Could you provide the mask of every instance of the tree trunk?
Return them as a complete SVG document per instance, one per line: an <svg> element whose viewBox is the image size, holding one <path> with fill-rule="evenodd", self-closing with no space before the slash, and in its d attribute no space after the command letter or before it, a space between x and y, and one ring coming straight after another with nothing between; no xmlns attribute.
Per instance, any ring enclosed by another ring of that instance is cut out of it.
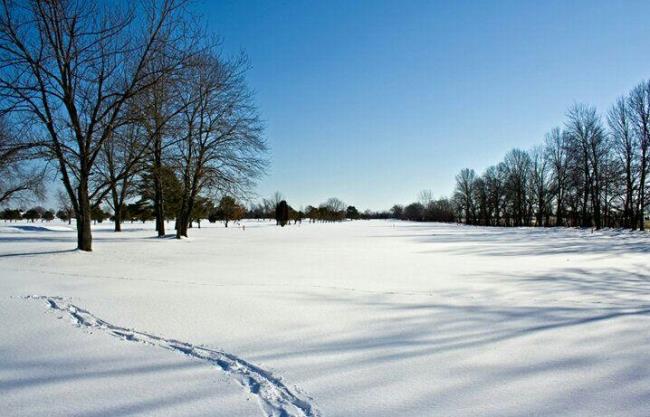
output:
<svg viewBox="0 0 650 417"><path fill-rule="evenodd" d="M645 211L645 190L644 192L645 184L645 173L642 172L641 176L642 178L640 184L639 201L640 201L638 214L639 228L640 232L645 230L645 215L644 217Z"/></svg>
<svg viewBox="0 0 650 417"><path fill-rule="evenodd" d="M645 229L645 220L644 216L645 212L645 195L646 177L648 165L648 153L650 145L650 131L648 127L650 123L646 117L643 124L643 135L641 139L640 171L638 201L638 213L637 213L639 225L639 230L644 231Z"/></svg>
<svg viewBox="0 0 650 417"><path fill-rule="evenodd" d="M188 219L185 212L181 210L181 212L178 219L177 220L176 233L176 237L177 239L181 239L183 237L187 237Z"/></svg>
<svg viewBox="0 0 650 417"><path fill-rule="evenodd" d="M635 223L633 219L633 184L632 179L631 164L628 157L628 161L626 161L626 190L624 206L624 212L623 227L626 228L636 229Z"/></svg>
<svg viewBox="0 0 650 417"><path fill-rule="evenodd" d="M585 178L585 183L583 191L582 208L582 212L581 227L591 227L591 220L588 216L587 208L589 199L589 183L587 178Z"/></svg>
<svg viewBox="0 0 650 417"><path fill-rule="evenodd" d="M640 169L639 195L638 204L638 214L639 230L644 231L645 229L645 220L644 216L645 212L645 191L646 175L647 165L646 158L646 153L644 150L642 153L642 161Z"/></svg>
<svg viewBox="0 0 650 417"><path fill-rule="evenodd" d="M117 232L121 232L121 223L122 221L120 211L122 210L116 210L116 212L114 215L114 231Z"/></svg>
<svg viewBox="0 0 650 417"><path fill-rule="evenodd" d="M195 200L198 193L197 182L198 184L198 175L196 171L193 177L190 177L190 173L186 170L185 175L184 189L186 190L183 195L179 218L180 221L176 236L179 240L182 237L188 237L188 231L187 233L188 226L191 227L192 216Z"/></svg>
<svg viewBox="0 0 650 417"><path fill-rule="evenodd" d="M556 220L555 225L558 226L563 226L563 191L561 187L559 187L557 200L556 215Z"/></svg>
<svg viewBox="0 0 650 417"><path fill-rule="evenodd" d="M595 227L598 231L602 228L601 205L601 196L602 192L601 187L601 181L600 177L599 166L596 162L595 150L593 153L594 155L593 169L592 192L592 205Z"/></svg>
<svg viewBox="0 0 650 417"><path fill-rule="evenodd" d="M154 156L153 167L154 189L154 213L156 224L157 237L165 237L165 223L164 202L164 198L162 180L162 147L161 138L157 137L154 141Z"/></svg>
<svg viewBox="0 0 650 417"><path fill-rule="evenodd" d="M183 237L187 237L187 231L189 219L189 213L187 197L183 196L180 209L176 221L176 238L180 239Z"/></svg>
<svg viewBox="0 0 650 417"><path fill-rule="evenodd" d="M187 224L188 220L187 211L187 197L183 196L180 209L177 215L175 228L176 230L176 238L180 239L183 237L187 237Z"/></svg>
<svg viewBox="0 0 650 417"><path fill-rule="evenodd" d="M91 210L86 179L82 179L79 184L78 193L79 211L76 215L77 227L77 235L78 249L84 251L92 251L91 217Z"/></svg>
<svg viewBox="0 0 650 417"><path fill-rule="evenodd" d="M121 215L122 209L117 191L113 185L111 192L112 196L114 211L114 232L121 232L121 224L122 220Z"/></svg>
<svg viewBox="0 0 650 417"><path fill-rule="evenodd" d="M158 237L165 237L165 226L164 199L162 187L162 183L157 174L154 183L154 213L156 221L156 229Z"/></svg>
<svg viewBox="0 0 650 417"><path fill-rule="evenodd" d="M537 227L541 227L545 226L543 223L544 216L545 206L544 198L541 192L539 193L538 194L538 209L536 217L536 225Z"/></svg>

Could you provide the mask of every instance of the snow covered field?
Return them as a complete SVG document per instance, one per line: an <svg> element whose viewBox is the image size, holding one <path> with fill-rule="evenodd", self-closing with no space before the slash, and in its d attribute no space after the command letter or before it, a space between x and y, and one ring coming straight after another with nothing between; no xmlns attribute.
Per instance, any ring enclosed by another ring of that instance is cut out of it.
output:
<svg viewBox="0 0 650 417"><path fill-rule="evenodd" d="M0 408L2 416L320 416L324 417L521 416L649 416L650 400L650 234L613 231L595 232L564 229L505 229L383 221L311 224L281 228L252 221L244 229L206 223L186 240L152 238L152 224L127 224L121 234L110 232L110 223L95 227L95 253L74 252L76 233L63 224L0 224Z"/></svg>

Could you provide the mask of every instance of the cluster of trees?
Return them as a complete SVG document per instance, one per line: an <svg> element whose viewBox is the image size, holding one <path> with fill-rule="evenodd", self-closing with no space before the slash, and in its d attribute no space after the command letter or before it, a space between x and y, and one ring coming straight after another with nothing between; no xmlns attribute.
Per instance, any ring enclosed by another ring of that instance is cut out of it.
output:
<svg viewBox="0 0 650 417"><path fill-rule="evenodd" d="M3 220L11 222L11 221L26 220L33 222L37 220L48 221L54 220L55 216L54 211L46 209L40 206L37 206L24 211L16 209L11 209L7 208L0 213L0 216Z"/></svg>
<svg viewBox="0 0 650 417"><path fill-rule="evenodd" d="M418 197L418 201L405 206L399 205L395 205L391 208L390 212L383 215L378 214L379 217L387 216L389 218L414 221L449 222L454 222L457 217L456 208L453 202L447 198L434 199L430 190L423 190Z"/></svg>
<svg viewBox="0 0 650 417"><path fill-rule="evenodd" d="M49 222L57 218L62 221L66 221L70 224L72 220L72 213L65 210L61 210L55 211L51 209L46 209L41 206L36 206L29 209L25 210L7 208L0 212L0 219L9 222L23 220L27 220L33 222L37 220ZM91 216L92 221L96 223L100 223L109 218L110 218L110 214L98 207L94 207Z"/></svg>
<svg viewBox="0 0 650 417"><path fill-rule="evenodd" d="M416 221L449 222L454 222L458 220L457 206L453 200L446 198L434 199L430 190L423 190L418 197L418 201L404 206L399 204L386 211L377 211L367 210L360 212L355 206L347 205L338 198L331 198L317 206L309 205L305 209L295 210L285 202L281 193L277 192L269 199L263 199L261 203L252 205L246 213L244 217L255 219L275 219L278 225L284 225L291 221L299 222L306 218L311 222L335 222L347 220L394 219Z"/></svg>
<svg viewBox="0 0 650 417"><path fill-rule="evenodd" d="M311 222L331 222L342 221L346 219L358 219L362 217L354 206L347 206L344 202L337 198L333 197L322 203L317 206L308 205L306 208L297 210L287 203L281 193L277 192L268 199L264 199L258 204L252 204L244 217L254 219L275 219L278 225L284 225L291 221L295 223L307 219Z"/></svg>
<svg viewBox="0 0 650 417"><path fill-rule="evenodd" d="M473 169L463 169L456 177L456 187L454 198L459 218L468 224L514 226L545 226L618 227L645 230L645 214L649 198L647 179L650 163L650 80L640 84L614 104L604 118L592 107L578 103L570 108L563 126L552 129L546 136L544 144L528 152L518 149L508 152L503 161L486 169L482 175L477 175Z"/></svg>
<svg viewBox="0 0 650 417"><path fill-rule="evenodd" d="M325 222L334 222L346 220L346 217L352 219L358 218L358 212L356 208L352 206L346 206L344 202L337 198L328 198L326 202L322 203L316 207L310 205L305 208L305 217L309 219L312 222L320 221Z"/></svg>
<svg viewBox="0 0 650 417"><path fill-rule="evenodd" d="M213 193L244 194L266 167L262 125L244 78L248 65L245 57L224 58L212 36L203 32L184 0L142 0L138 2L62 1L29 0L1 2L0 10L0 186L0 203L27 190L38 192L46 167L54 166L63 186L66 202L76 220L78 248L87 251L92 249L91 223L94 210L105 204L114 212L115 231L119 231L123 216L155 219L158 236L165 235L165 220L174 218L177 237L185 236L193 218L201 218L207 208L204 198Z"/></svg>
<svg viewBox="0 0 650 417"><path fill-rule="evenodd" d="M221 198L218 206L211 208L207 219L212 223L222 220L227 228L230 221L238 221L245 217L246 213L246 207L239 203L232 196L225 196ZM197 219L201 218L197 215Z"/></svg>

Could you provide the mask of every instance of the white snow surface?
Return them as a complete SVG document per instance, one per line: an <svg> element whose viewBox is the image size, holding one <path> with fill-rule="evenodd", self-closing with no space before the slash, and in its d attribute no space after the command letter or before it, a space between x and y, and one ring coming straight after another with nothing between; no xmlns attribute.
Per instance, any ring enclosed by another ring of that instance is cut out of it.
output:
<svg viewBox="0 0 650 417"><path fill-rule="evenodd" d="M94 227L94 253L74 251L76 232L65 223L0 223L0 414L4 416L270 416L274 417L571 416L649 416L650 400L650 233L561 229L510 229L384 221L359 221L336 224L307 224L279 228L268 222L245 221L246 228L204 222L183 240L153 238L153 224L125 224L123 233L113 233L108 223Z"/></svg>

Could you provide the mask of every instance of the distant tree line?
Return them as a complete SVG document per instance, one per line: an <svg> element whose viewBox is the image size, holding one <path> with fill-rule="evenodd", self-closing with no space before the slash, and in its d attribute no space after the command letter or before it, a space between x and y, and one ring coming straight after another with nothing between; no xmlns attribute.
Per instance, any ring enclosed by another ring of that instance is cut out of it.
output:
<svg viewBox="0 0 650 417"><path fill-rule="evenodd" d="M284 212L284 198L278 191L270 199L263 199L261 203L251 205L244 217L252 219L271 219L275 218L278 225L282 225L286 216L286 222L300 222L305 219L311 223L322 222L337 222L349 220L394 219L416 221L453 222L457 220L456 206L453 201L447 198L434 199L430 191L426 190L421 192L418 197L418 201L407 205L394 205L390 210L382 211L367 210L360 212L355 206L347 205L338 198L331 198L318 205L308 205L304 209L296 210L287 204L285 216L280 216L278 212Z"/></svg>
<svg viewBox="0 0 650 417"><path fill-rule="evenodd" d="M650 163L650 81L645 81L617 101L603 118L594 107L582 104L572 105L563 126L552 129L547 135L543 144L529 151L514 149L506 154L503 161L487 168L480 176L472 169L463 169L456 177L456 187L453 199L460 219L467 224L501 226L573 226L601 228L606 227L618 227L644 230L649 199L648 175Z"/></svg>
<svg viewBox="0 0 650 417"><path fill-rule="evenodd" d="M51 209L46 209L41 206L35 206L26 210L6 208L0 212L0 218L6 222L11 222L25 220L33 223L38 220L42 222L47 222L52 221L56 218L62 221L68 222L70 224L72 220L72 213L62 210L55 211ZM110 214L98 207L94 207L91 216L92 221L96 223L100 223L109 218Z"/></svg>
<svg viewBox="0 0 650 417"><path fill-rule="evenodd" d="M259 204L252 204L246 212L245 217L251 219L275 219L278 225L286 224L292 221L296 223L306 219L309 223L324 222L337 222L349 220L394 219L416 221L443 222L455 222L458 218L454 202L447 198L434 199L430 191L426 190L419 194L418 201L407 205L394 205L390 210L382 211L365 210L361 213L355 206L347 205L338 198L331 198L318 205L309 205L296 211L292 206L287 204L285 210L284 206L286 202L281 193L277 192L268 199L263 199Z"/></svg>
<svg viewBox="0 0 650 417"><path fill-rule="evenodd" d="M433 198L432 193L428 190L423 190L418 197L418 201L405 206L399 205L394 205L388 214L389 218L404 220L415 221L442 222L456 222L457 216L454 203L449 199L444 197L436 199Z"/></svg>
<svg viewBox="0 0 650 417"><path fill-rule="evenodd" d="M358 211L354 206L346 206L344 202L337 198L333 197L322 203L317 206L309 205L303 209L302 208L297 210L287 203L281 193L277 192L271 198L262 200L259 204L252 204L246 213L246 218L255 219L275 219L278 225L284 226L291 221L295 223L301 222L304 218L311 222L338 222L347 219L356 219L360 218Z"/></svg>

